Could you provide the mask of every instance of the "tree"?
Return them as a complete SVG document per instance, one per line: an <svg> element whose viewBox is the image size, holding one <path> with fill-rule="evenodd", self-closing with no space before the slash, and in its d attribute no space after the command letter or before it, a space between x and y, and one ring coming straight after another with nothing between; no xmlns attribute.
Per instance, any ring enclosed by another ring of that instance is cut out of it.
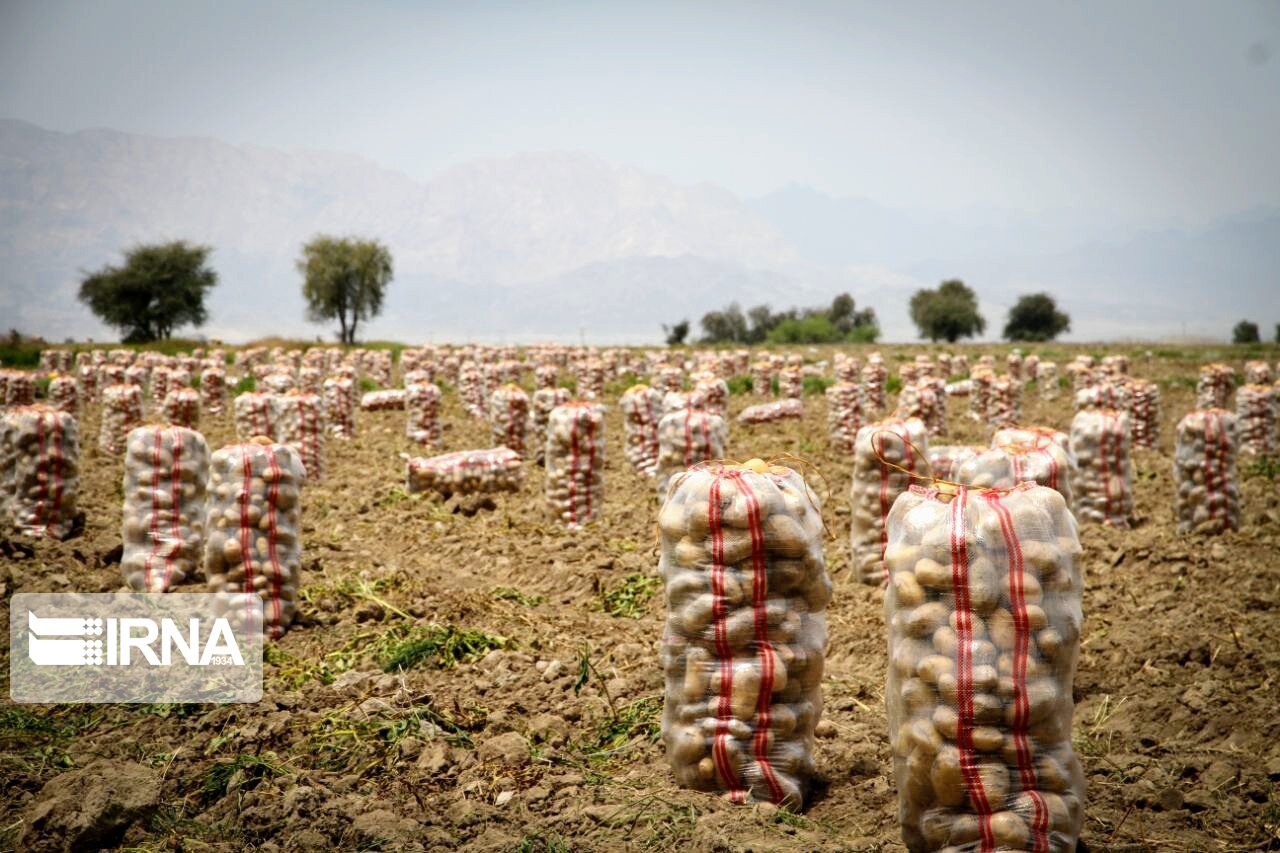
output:
<svg viewBox="0 0 1280 853"><path fill-rule="evenodd" d="M106 267L87 275L81 282L78 299L106 324L120 330L126 343L139 343L168 338L175 328L189 324L201 326L208 318L204 302L205 294L217 284L218 274L206 265L212 247L174 241L162 244L138 245L125 252L123 265Z"/></svg>
<svg viewBox="0 0 1280 853"><path fill-rule="evenodd" d="M308 320L315 322L337 319L339 323L339 335L341 343L350 344L355 342L358 322L380 314L387 284L393 279L392 257L388 249L377 241L317 235L303 247L303 255L295 265L304 278L302 290L308 307Z"/></svg>
<svg viewBox="0 0 1280 853"><path fill-rule="evenodd" d="M1048 294L1044 292L1020 296L1009 312L1003 335L1009 341L1039 342L1053 340L1060 334L1070 330L1070 316L1058 310L1054 298Z"/></svg>
<svg viewBox="0 0 1280 853"><path fill-rule="evenodd" d="M765 340L770 344L805 343L830 343L839 341L844 337L825 314L815 314L800 318L787 318L772 329Z"/></svg>
<svg viewBox="0 0 1280 853"><path fill-rule="evenodd" d="M700 322L704 333L702 343L747 343L747 328L746 319L738 305L735 301L721 311L713 311L703 315Z"/></svg>
<svg viewBox="0 0 1280 853"><path fill-rule="evenodd" d="M977 298L973 290L958 279L943 281L936 290L922 289L915 293L910 302L910 314L918 329L921 336L936 342L941 338L952 344L961 337L972 337L985 331L985 320L978 312Z"/></svg>
<svg viewBox="0 0 1280 853"><path fill-rule="evenodd" d="M1257 324L1247 320L1242 320L1233 328L1233 343L1238 344L1247 344L1260 342L1260 335L1259 328Z"/></svg>
<svg viewBox="0 0 1280 853"><path fill-rule="evenodd" d="M689 320L685 319L669 327L663 323L662 327L666 337L666 344L669 346L678 346L683 345L690 331L690 324Z"/></svg>

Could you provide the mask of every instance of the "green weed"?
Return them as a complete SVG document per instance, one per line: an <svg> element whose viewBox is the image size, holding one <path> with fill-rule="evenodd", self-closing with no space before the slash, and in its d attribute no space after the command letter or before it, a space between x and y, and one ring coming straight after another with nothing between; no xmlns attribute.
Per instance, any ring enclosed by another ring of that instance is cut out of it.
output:
<svg viewBox="0 0 1280 853"><path fill-rule="evenodd" d="M424 628L413 628L401 639L388 647L379 658L379 664L384 671L389 672L409 669L428 663L438 669L449 669L460 663L478 660L492 650L513 647L512 641L504 637L473 629L460 629L454 626L431 625Z"/></svg>
<svg viewBox="0 0 1280 853"><path fill-rule="evenodd" d="M513 601L525 607L535 607L547 601L543 596L537 595L526 595L518 589L513 587L496 587L492 593L492 597L496 600L506 600Z"/></svg>
<svg viewBox="0 0 1280 853"><path fill-rule="evenodd" d="M199 790L206 799L215 800L233 792L254 787L263 780L291 774L287 767L274 752L267 751L261 755L242 754L228 761L217 761L206 773Z"/></svg>
<svg viewBox="0 0 1280 853"><path fill-rule="evenodd" d="M644 615L647 603L662 585L660 578L639 573L633 573L624 578L622 582L612 588L601 593L602 606L610 616L637 619Z"/></svg>

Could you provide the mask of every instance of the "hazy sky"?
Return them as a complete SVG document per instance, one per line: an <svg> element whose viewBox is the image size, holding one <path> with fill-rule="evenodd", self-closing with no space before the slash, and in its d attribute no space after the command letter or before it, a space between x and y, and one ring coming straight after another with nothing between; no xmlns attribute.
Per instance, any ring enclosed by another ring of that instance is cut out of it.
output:
<svg viewBox="0 0 1280 853"><path fill-rule="evenodd" d="M1104 209L1118 218L1195 223L1249 206L1280 202L1280 2L963 3L446 3L48 2L0 2L0 114L65 132L94 126L160 135L198 135L278 147L302 146L356 153L421 178L476 157L549 149L581 150L688 182L710 180L749 198L792 183L902 206L994 205L1027 211Z"/></svg>

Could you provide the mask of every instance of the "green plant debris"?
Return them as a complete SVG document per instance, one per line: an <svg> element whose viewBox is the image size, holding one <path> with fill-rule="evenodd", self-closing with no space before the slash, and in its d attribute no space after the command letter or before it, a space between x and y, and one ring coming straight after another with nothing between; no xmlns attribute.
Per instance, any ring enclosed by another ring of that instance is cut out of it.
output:
<svg viewBox="0 0 1280 853"><path fill-rule="evenodd" d="M216 762L206 773L201 785L201 793L208 799L218 799L232 792L255 787L262 780L286 775L290 775L290 771L274 752L269 751L260 755L242 754L230 760Z"/></svg>
<svg viewBox="0 0 1280 853"><path fill-rule="evenodd" d="M404 637L390 644L379 657L379 664L384 671L391 672L414 668L423 664L429 664L440 669L449 669L460 663L476 661L492 650L512 648L512 641L504 637L473 629L461 629L451 625L446 626L433 625L410 629Z"/></svg>
<svg viewBox="0 0 1280 853"><path fill-rule="evenodd" d="M660 717L663 705L662 696L655 695L641 698L620 707L598 723L578 745L588 761L595 762L623 758L637 746L636 739L648 744L656 743L660 735Z"/></svg>
<svg viewBox="0 0 1280 853"><path fill-rule="evenodd" d="M545 603L546 599L540 595L527 595L517 588L511 587L496 587L492 593L492 597L496 600L500 600L513 601L525 607L535 607L541 604Z"/></svg>
<svg viewBox="0 0 1280 853"><path fill-rule="evenodd" d="M639 573L632 573L615 586L601 593L601 599L605 612L612 616L637 619L644 615L648 602L662 585L660 578Z"/></svg>

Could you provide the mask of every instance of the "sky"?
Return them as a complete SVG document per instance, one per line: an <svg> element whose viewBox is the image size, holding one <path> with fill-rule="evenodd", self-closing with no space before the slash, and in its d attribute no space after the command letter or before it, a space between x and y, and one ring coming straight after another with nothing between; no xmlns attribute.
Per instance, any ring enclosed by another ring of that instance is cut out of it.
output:
<svg viewBox="0 0 1280 853"><path fill-rule="evenodd" d="M1189 226L1280 199L1280 1L1072 3L965 2L837 3L602 2L578 3L243 2L0 0L0 114L64 132L99 127L163 136L208 136L234 143L351 152L421 179L475 158L545 150L579 150L688 183L709 181L750 199L793 184L892 205L951 209L994 208L1033 213L1104 210L1119 221Z"/></svg>

